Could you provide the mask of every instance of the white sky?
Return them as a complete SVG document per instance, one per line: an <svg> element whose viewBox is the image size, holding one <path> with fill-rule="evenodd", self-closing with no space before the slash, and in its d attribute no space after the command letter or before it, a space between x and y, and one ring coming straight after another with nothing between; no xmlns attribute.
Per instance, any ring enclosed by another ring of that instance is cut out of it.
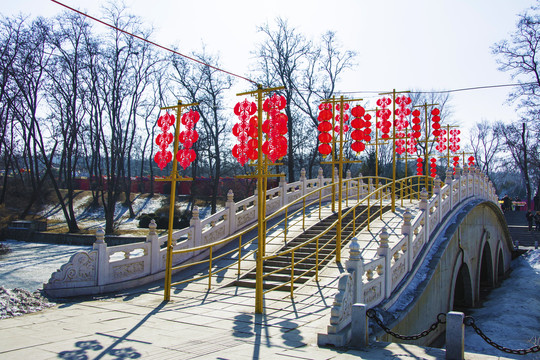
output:
<svg viewBox="0 0 540 360"><path fill-rule="evenodd" d="M278 16L288 19L289 24L308 37L315 39L328 30L335 31L344 48L358 52L357 68L343 75L338 91L382 91L419 89L426 90L442 90L511 83L510 74L499 72L490 48L495 42L509 38L509 34L514 31L518 14L534 4L534 0L455 0L451 1L433 0L338 0L333 7L328 1L310 0L235 1L207 0L190 1L126 0L126 4L132 12L157 28L152 40L166 46L177 44L181 52L188 54L199 49L204 42L209 52L220 54L222 68L249 77L249 66L255 62L251 53L263 37L256 32L256 26L270 21L271 25ZM505 104L509 88L459 92L452 95L453 118L442 120L449 124L461 123L465 128L482 119L508 122L518 118L512 105ZM49 0L3 0L0 13L4 15L24 14L52 16L65 9ZM100 6L106 4L106 0L60 0L67 5L85 11L94 16L101 17ZM246 90L252 90L252 85L240 79L237 86Z"/></svg>

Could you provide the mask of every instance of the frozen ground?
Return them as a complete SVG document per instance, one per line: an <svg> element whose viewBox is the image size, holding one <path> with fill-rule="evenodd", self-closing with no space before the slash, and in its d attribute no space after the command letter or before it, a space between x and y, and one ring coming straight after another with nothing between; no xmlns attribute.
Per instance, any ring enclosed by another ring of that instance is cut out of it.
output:
<svg viewBox="0 0 540 360"><path fill-rule="evenodd" d="M138 228L138 217L145 213L153 213L163 206L168 204L168 196L157 194L150 198L145 194L136 194L133 200L133 208L136 218L129 218L129 209L121 203L118 203L115 210L115 220L117 228L124 234L143 235L147 233L147 230ZM93 209L87 206L91 201L91 195L88 191L80 194L75 198L74 209L77 218L78 224L81 229L93 232L100 228L105 226L104 215L104 209L100 207ZM58 205L53 205L40 212L40 215L48 219L48 229L51 231L66 231L67 228L62 210ZM200 218L203 219L211 214L211 208L208 206L199 206L200 210ZM188 206L188 202L177 201L178 208L184 209ZM224 207L218 205L217 211L221 211Z"/></svg>
<svg viewBox="0 0 540 360"><path fill-rule="evenodd" d="M74 209L79 226L83 229L88 230L96 230L101 227L104 227L104 211L101 206L94 209L87 206L91 201L91 194L86 192L76 197L74 203ZM167 196L158 194L151 197L145 195L137 194L133 201L133 209L137 217L144 213L152 213L163 206L163 202L168 200ZM138 220L135 218L129 218L129 208L118 203L115 210L115 219L118 230L138 230ZM54 230L65 228L65 218L59 205L54 205L43 210L40 214L48 219L48 230Z"/></svg>
<svg viewBox="0 0 540 360"><path fill-rule="evenodd" d="M512 266L513 270L509 278L504 281L500 287L492 290L481 308L474 309L471 314L475 320L476 325L493 341L505 347L513 349L527 349L540 343L540 249L536 250L531 250L523 256L514 260ZM486 343L471 327L467 326L465 336L465 351L470 352L500 356L518 359L540 359L540 353L524 355L516 355L506 354Z"/></svg>

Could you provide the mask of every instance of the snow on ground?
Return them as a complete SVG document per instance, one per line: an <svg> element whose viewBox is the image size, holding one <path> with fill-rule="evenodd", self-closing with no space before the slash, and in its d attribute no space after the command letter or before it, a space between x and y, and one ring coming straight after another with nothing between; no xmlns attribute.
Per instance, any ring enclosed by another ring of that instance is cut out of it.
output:
<svg viewBox="0 0 540 360"><path fill-rule="evenodd" d="M532 250L513 261L511 274L499 287L491 291L481 308L474 309L470 314L475 320L476 325L493 341L507 348L516 349L527 349L540 343L540 249ZM470 326L466 326L465 341L465 352L487 354L518 359L540 359L540 353L524 355L516 355L506 354L486 343Z"/></svg>
<svg viewBox="0 0 540 360"><path fill-rule="evenodd" d="M129 209L121 203L117 204L115 210L115 219L118 230L126 230L137 229L138 223L137 217L144 213L153 213L163 205L163 201L167 201L167 196L158 194L151 197L139 194L134 197L132 206L137 218L129 218ZM90 230L96 230L101 227L104 227L104 219L105 219L103 207L93 208L88 207L91 201L91 193L83 196L80 195L75 198L74 205L74 211L80 227ZM48 207L39 214L49 220L48 229L53 230L64 225L65 220L64 215L59 205L55 204Z"/></svg>
<svg viewBox="0 0 540 360"><path fill-rule="evenodd" d="M49 302L41 296L39 290L32 293L23 289L7 289L0 285L0 319L8 318L38 311L54 306L55 304Z"/></svg>
<svg viewBox="0 0 540 360"><path fill-rule="evenodd" d="M153 213L164 205L168 204L168 196L159 194L149 197L145 195L137 194L134 199L132 207L136 215L136 218L129 218L129 209L121 203L117 204L115 210L115 218L117 229L126 231L138 229L138 217L143 214L148 214ZM84 229L94 231L105 226L105 219L103 207L93 208L89 208L88 205L91 201L91 193L83 196L77 196L74 202L74 211L76 215L79 226ZM53 230L65 227L65 219L62 211L59 205L51 205L39 214L49 220L48 229ZM200 207L200 218L203 219L211 215L211 206ZM188 202L180 202L177 202L177 207L183 210L187 208ZM219 212L225 208L218 205L216 210Z"/></svg>

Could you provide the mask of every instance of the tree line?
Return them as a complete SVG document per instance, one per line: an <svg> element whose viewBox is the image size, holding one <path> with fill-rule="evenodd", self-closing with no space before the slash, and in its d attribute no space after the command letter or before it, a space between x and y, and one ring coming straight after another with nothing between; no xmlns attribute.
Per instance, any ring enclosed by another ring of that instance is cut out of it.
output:
<svg viewBox="0 0 540 360"><path fill-rule="evenodd" d="M201 64L157 49L151 45L113 29L97 32L86 18L78 14L66 12L52 18L3 17L0 23L0 167L4 175L1 179L0 206L15 191L31 194L21 217L26 217L47 186L53 190L71 232L79 232L74 208L75 178L81 174L94 179L91 189L94 205L104 207L107 234L115 231L114 212L119 201L123 198L131 216L135 216L131 204L131 179L135 176L152 178L170 173L170 165L161 173L154 163L156 127L160 107L172 105L181 100L185 103L197 102L201 119L197 125L199 139L194 146L198 159L182 174L196 178L204 176L211 179L211 193L205 194L211 202L212 212L216 211L220 177L246 174L250 169L239 166L231 154L233 143L231 128L236 119L226 103L226 95L237 81L234 77L203 64L221 67L219 56L203 47L192 54ZM316 176L321 158L317 151L318 106L322 100L337 95L336 85L346 72L356 69L356 53L343 48L334 32L328 31L316 39L309 39L279 17L272 25L267 24L255 29L265 36L252 52L255 56L254 70L249 76L265 87L286 86L280 93L286 98L289 134L288 152L275 171L285 173L290 181L295 181L303 167L310 179ZM503 70L513 72L515 76L536 77L535 85L525 84L512 95L512 100L520 103L526 124L494 125L485 122L478 124L478 133L472 137L472 147L479 165L489 174L497 171L497 161L504 162L523 175L532 193L539 177L538 108L535 101L540 83L534 64L537 16L525 13L512 40L499 43L493 48ZM346 164L344 171L353 170L354 174L374 175L375 161L379 166L379 175L391 175L392 150L389 145L382 145L376 158L374 148L368 147L361 157L362 165ZM143 38L153 38L152 30L121 6L110 3L101 16L109 23ZM410 94L413 106L437 103L443 120L451 116L448 94L415 92ZM521 26L530 29L528 41L520 42ZM432 153L431 145L419 144L419 154ZM350 159L358 158L348 147L345 156ZM409 174L414 173L415 162L409 164ZM501 153L499 144L504 144L507 152ZM523 57L521 51L531 56Z"/></svg>

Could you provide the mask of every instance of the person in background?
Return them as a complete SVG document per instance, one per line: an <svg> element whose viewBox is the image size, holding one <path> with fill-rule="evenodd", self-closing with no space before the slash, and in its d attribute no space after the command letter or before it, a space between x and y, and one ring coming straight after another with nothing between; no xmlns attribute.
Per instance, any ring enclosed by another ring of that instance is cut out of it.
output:
<svg viewBox="0 0 540 360"><path fill-rule="evenodd" d="M534 216L531 211L532 210L528 210L525 216L528 223L528 231L532 231L533 229L533 224Z"/></svg>
<svg viewBox="0 0 540 360"><path fill-rule="evenodd" d="M535 219L536 227L536 231L540 231L540 211L536 211Z"/></svg>

